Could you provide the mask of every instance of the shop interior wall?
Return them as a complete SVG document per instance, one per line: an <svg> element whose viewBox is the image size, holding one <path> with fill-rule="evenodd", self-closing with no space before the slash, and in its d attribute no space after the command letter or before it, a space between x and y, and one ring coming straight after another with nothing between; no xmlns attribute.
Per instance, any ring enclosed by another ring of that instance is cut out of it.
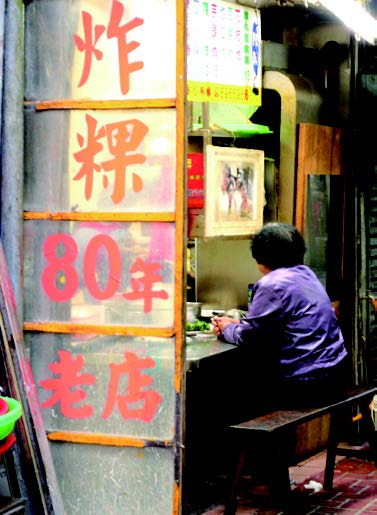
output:
<svg viewBox="0 0 377 515"><path fill-rule="evenodd" d="M250 248L250 240L223 239L214 238L212 239L197 239L197 279L198 283L197 290L198 299L203 305L203 309L218 309L227 310L236 309L247 310L248 283L253 283L257 281L260 275L255 262L252 258Z"/></svg>
<svg viewBox="0 0 377 515"><path fill-rule="evenodd" d="M270 27L263 42L263 86L275 89L281 99L279 116L272 115L272 119L280 118L280 125L273 136L278 139L279 155L266 155L275 159L278 188L278 220L294 223L297 143L297 124L303 122L336 127L346 127L349 108L350 65L349 56L349 35L343 26L326 23L301 29L293 16L293 24L278 28ZM241 240L218 238L216 239L196 239L196 261L197 299L207 308L226 309L247 309L247 285L256 281L260 275L250 252L250 239ZM301 427L297 435L299 444L296 449L297 458L308 456L324 447L327 439L328 420L324 420ZM253 116L252 121L270 126L271 111L262 104L267 97L262 90L261 116ZM272 16L273 24L280 17Z"/></svg>
<svg viewBox="0 0 377 515"><path fill-rule="evenodd" d="M296 134L297 123L305 122L333 126L343 126L347 118L348 108L350 70L348 56L348 43L349 35L344 27L326 23L300 33L296 26L294 32L290 26L284 31L279 41L263 41L263 54L264 84L275 84L279 95L285 94L287 80L289 92L287 102L289 106L287 117L294 117L287 121L281 118L279 130L275 132L274 137L279 139L280 154L276 163L279 187L279 207L278 220L293 223L295 200ZM207 239L197 238L196 243L196 261L195 265L197 301L202 302L205 309L247 309L247 285L256 281L260 276L250 251L250 239L213 238ZM269 109L264 109L263 102L264 95L262 90L262 104L260 111L268 118L252 117L252 121L271 126L274 116ZM266 80L269 74L275 78Z"/></svg>

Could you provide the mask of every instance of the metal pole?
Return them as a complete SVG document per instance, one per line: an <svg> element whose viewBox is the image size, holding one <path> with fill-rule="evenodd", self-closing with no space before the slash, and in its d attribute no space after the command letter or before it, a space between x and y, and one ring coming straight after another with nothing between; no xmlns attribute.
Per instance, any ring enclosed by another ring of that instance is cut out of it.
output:
<svg viewBox="0 0 377 515"><path fill-rule="evenodd" d="M22 0L6 0L5 20L3 82L2 144L2 175L1 198L1 223L0 234L14 294L19 320L23 321L22 268L23 190L23 156L24 152L23 115L24 83L24 13Z"/></svg>

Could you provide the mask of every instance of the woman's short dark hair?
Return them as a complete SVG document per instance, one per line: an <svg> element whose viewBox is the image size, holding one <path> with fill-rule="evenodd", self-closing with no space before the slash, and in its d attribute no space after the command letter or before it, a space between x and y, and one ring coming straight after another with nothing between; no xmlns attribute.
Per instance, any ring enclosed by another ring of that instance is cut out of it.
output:
<svg viewBox="0 0 377 515"><path fill-rule="evenodd" d="M306 249L305 242L301 234L296 227L290 224L276 222L272 222L267 224L255 234L253 236L251 242L251 250L253 258L260 264L263 264L271 270L283 267L291 267L303 263L304 256Z"/></svg>

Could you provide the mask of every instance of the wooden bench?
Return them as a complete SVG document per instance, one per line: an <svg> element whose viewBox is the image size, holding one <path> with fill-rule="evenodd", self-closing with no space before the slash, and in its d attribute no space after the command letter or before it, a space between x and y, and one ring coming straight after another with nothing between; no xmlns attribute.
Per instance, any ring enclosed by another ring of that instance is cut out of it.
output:
<svg viewBox="0 0 377 515"><path fill-rule="evenodd" d="M351 389L347 398L333 405L316 408L273 412L265 415L230 427L232 438L239 448L235 469L231 479L230 493L226 503L224 515L232 515L236 513L237 505L237 488L243 472L246 457L252 445L263 446L263 458L268 467L269 475L269 485L273 496L282 500L283 503L289 501L291 490L291 484L289 474L289 459L287 455L287 436L298 426L328 414L330 415L330 421L326 452L326 462L324 478L324 488L328 490L332 489L336 455L350 456L359 455L366 452L360 449L341 447L340 441L344 424L345 418L357 410L361 415L360 420L368 442L370 455L377 467L377 444L375 428L371 417L370 404L377 391L377 387Z"/></svg>

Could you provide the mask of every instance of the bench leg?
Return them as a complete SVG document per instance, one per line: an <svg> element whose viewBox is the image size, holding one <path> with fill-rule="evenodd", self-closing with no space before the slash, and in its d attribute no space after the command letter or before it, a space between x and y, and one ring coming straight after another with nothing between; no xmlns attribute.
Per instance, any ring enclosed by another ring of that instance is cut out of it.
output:
<svg viewBox="0 0 377 515"><path fill-rule="evenodd" d="M338 413L332 413L330 417L330 423L328 439L327 447L326 460L325 472L324 477L324 490L331 490L333 485L333 481L335 465L335 458L336 460L338 442L339 428L341 417Z"/></svg>
<svg viewBox="0 0 377 515"><path fill-rule="evenodd" d="M273 496L285 502L285 501L289 500L291 493L291 488L287 455L286 450L286 444L283 438L281 439L276 435L272 440L269 452L267 454L270 466L271 482L271 492Z"/></svg>
<svg viewBox="0 0 377 515"><path fill-rule="evenodd" d="M333 481L335 465L335 460L338 453L338 448L340 432L340 428L346 414L341 410L331 414L329 433L327 448L326 465L324 479L324 488L327 490L331 490L333 486ZM370 449L371 455L375 465L377 466L377 433L371 418L369 403L371 401L362 399L359 403L360 412L362 415L362 423L365 430ZM356 450L354 454L358 454Z"/></svg>
<svg viewBox="0 0 377 515"><path fill-rule="evenodd" d="M283 504L289 501L291 493L291 487L290 483L289 470L284 442L276 437L270 437L265 441L266 450L264 459L268 467L269 478L268 479L271 491L271 495L280 500ZM238 503L237 494L238 487L242 474L246 458L250 449L245 445L238 454L238 458L234 472L231 478L231 485L229 495L226 501L224 515L236 515Z"/></svg>
<svg viewBox="0 0 377 515"><path fill-rule="evenodd" d="M267 433L259 441L260 449L257 453L257 463L259 464L258 471L268 487L270 496L276 501L280 503L280 508L283 513L290 513L293 507L292 502L292 496L288 460L286 436ZM237 485L242 475L242 471L245 459L247 455L245 449L239 460L236 474L234 476L232 492L223 515L235 515L237 512ZM249 452L249 447L246 451ZM263 449L262 453L259 451Z"/></svg>
<svg viewBox="0 0 377 515"><path fill-rule="evenodd" d="M226 501L224 515L234 515L236 514L238 502L237 495L238 484L242 474L247 453L247 447L242 447L237 460L234 472L231 478L231 483L229 495L228 499Z"/></svg>

